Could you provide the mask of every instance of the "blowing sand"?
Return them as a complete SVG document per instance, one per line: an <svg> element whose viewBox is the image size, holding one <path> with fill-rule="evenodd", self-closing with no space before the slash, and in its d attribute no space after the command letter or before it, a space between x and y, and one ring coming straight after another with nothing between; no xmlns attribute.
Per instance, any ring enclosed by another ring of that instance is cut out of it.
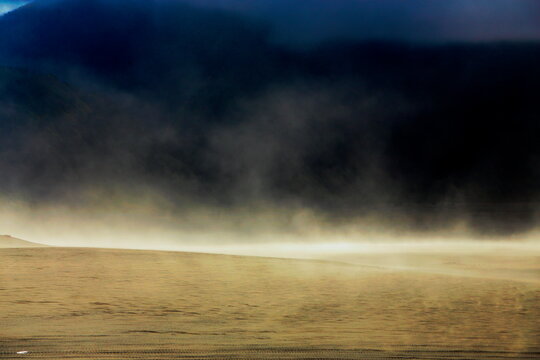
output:
<svg viewBox="0 0 540 360"><path fill-rule="evenodd" d="M71 248L0 249L0 358L83 359L341 359L540 359L540 282L490 276L433 273L426 270L418 271L385 268L376 258L356 259L372 266L331 262L170 252ZM499 260L500 267L526 268L533 280L538 257L507 258L501 253ZM450 266L466 272L469 260L455 260ZM438 259L437 264L450 262L444 256Z"/></svg>

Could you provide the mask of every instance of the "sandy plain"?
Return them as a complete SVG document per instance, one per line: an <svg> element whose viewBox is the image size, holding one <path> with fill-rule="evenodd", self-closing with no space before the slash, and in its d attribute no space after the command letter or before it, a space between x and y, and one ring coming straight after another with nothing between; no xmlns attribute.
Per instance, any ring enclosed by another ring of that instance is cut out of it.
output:
<svg viewBox="0 0 540 360"><path fill-rule="evenodd" d="M0 359L369 359L540 359L540 257L534 254L518 256L494 255L477 263L465 255L413 254L400 258L402 268L390 268L386 262L396 264L386 255L365 255L331 261L319 261L155 251L47 247L43 248L0 248ZM417 268L407 267L407 262L425 266Z"/></svg>

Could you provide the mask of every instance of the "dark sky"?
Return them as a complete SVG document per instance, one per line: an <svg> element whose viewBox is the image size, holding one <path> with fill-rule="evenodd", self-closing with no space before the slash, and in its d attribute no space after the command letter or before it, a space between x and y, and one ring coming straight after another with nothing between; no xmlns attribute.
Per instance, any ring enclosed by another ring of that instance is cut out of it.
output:
<svg viewBox="0 0 540 360"><path fill-rule="evenodd" d="M336 38L347 38L355 40L375 39L437 42L511 40L540 40L540 3L535 0L448 0L444 1L424 0L234 0L164 0L168 1L187 2L200 6L232 10L262 19L272 26L276 40L284 43L305 45ZM0 0L0 15L28 1L22 0Z"/></svg>
<svg viewBox="0 0 540 360"><path fill-rule="evenodd" d="M13 10L27 3L27 1L23 0L0 0L0 15L1 15L8 12Z"/></svg>
<svg viewBox="0 0 540 360"><path fill-rule="evenodd" d="M312 43L335 38L349 38L354 40L375 39L382 39L416 41L466 41L523 40L540 39L540 3L535 0L450 0L444 1L420 0L278 0L185 0L194 4L230 9L264 19L274 26L277 40L288 43L301 44Z"/></svg>
<svg viewBox="0 0 540 360"><path fill-rule="evenodd" d="M173 214L191 213L194 206L234 214L253 207L290 220L285 209L313 212L329 225L356 224L358 219L376 219L384 226L417 231L441 231L465 223L474 233L502 236L535 230L540 214L540 154L538 110L540 87L540 41L523 41L539 38L538 3L531 1L403 1L231 0L226 3L206 0L206 6L226 8L234 13L182 4L177 0L38 0L0 18L0 174L0 196L37 203L82 206L89 204L130 203L142 197L167 199L165 208ZM353 40L328 42L323 46L308 46L337 37ZM512 40L495 44L489 40ZM269 22L275 31L267 33Z"/></svg>

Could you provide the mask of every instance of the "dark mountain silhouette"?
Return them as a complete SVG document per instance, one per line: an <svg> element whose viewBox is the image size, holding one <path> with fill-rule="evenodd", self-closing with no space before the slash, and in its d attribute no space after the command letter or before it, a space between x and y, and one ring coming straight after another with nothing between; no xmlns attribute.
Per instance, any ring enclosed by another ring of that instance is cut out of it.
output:
<svg viewBox="0 0 540 360"><path fill-rule="evenodd" d="M268 44L263 27L222 11L201 10L176 1L124 0L113 1L97 0L43 0L28 5L3 17L0 22L0 33L11 35L0 39L0 56L7 61L56 74L70 81L83 84L101 82L122 90L137 91L160 101L169 101L176 105L183 104L203 103L205 108L223 105L223 93L236 94L251 91L283 70L276 58L278 54Z"/></svg>
<svg viewBox="0 0 540 360"><path fill-rule="evenodd" d="M86 184L151 184L165 190L173 200L185 196L218 206L232 207L252 202L299 204L326 215L333 221L374 213L399 220L415 228L439 228L465 215L474 229L504 234L522 231L534 226L540 194L540 147L537 97L540 92L540 44L532 43L425 45L374 42L366 43L331 42L311 50L292 50L271 43L266 26L224 11L201 9L173 1L127 0L40 0L0 18L0 46L0 63L27 70L4 69L0 73L2 139L13 139L1 145L0 170L13 175L0 181L3 190L37 199L62 199Z"/></svg>

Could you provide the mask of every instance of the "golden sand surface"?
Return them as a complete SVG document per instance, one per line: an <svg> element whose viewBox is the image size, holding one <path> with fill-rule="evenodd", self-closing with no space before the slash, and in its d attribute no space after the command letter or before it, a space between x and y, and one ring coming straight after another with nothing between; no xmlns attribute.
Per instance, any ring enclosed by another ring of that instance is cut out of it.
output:
<svg viewBox="0 0 540 360"><path fill-rule="evenodd" d="M538 257L505 258L503 253L497 259L489 259L492 266L518 271L509 277L450 274L439 272L417 271L383 267L380 260L356 258L357 264L338 262L218 255L174 252L51 247L43 248L0 249L0 359L7 359L358 359L540 359L540 283L533 278ZM464 271L473 266L468 258L449 260L440 254L430 256L431 261ZM525 268L528 275L520 280L519 274ZM371 266L359 265L362 259Z"/></svg>

